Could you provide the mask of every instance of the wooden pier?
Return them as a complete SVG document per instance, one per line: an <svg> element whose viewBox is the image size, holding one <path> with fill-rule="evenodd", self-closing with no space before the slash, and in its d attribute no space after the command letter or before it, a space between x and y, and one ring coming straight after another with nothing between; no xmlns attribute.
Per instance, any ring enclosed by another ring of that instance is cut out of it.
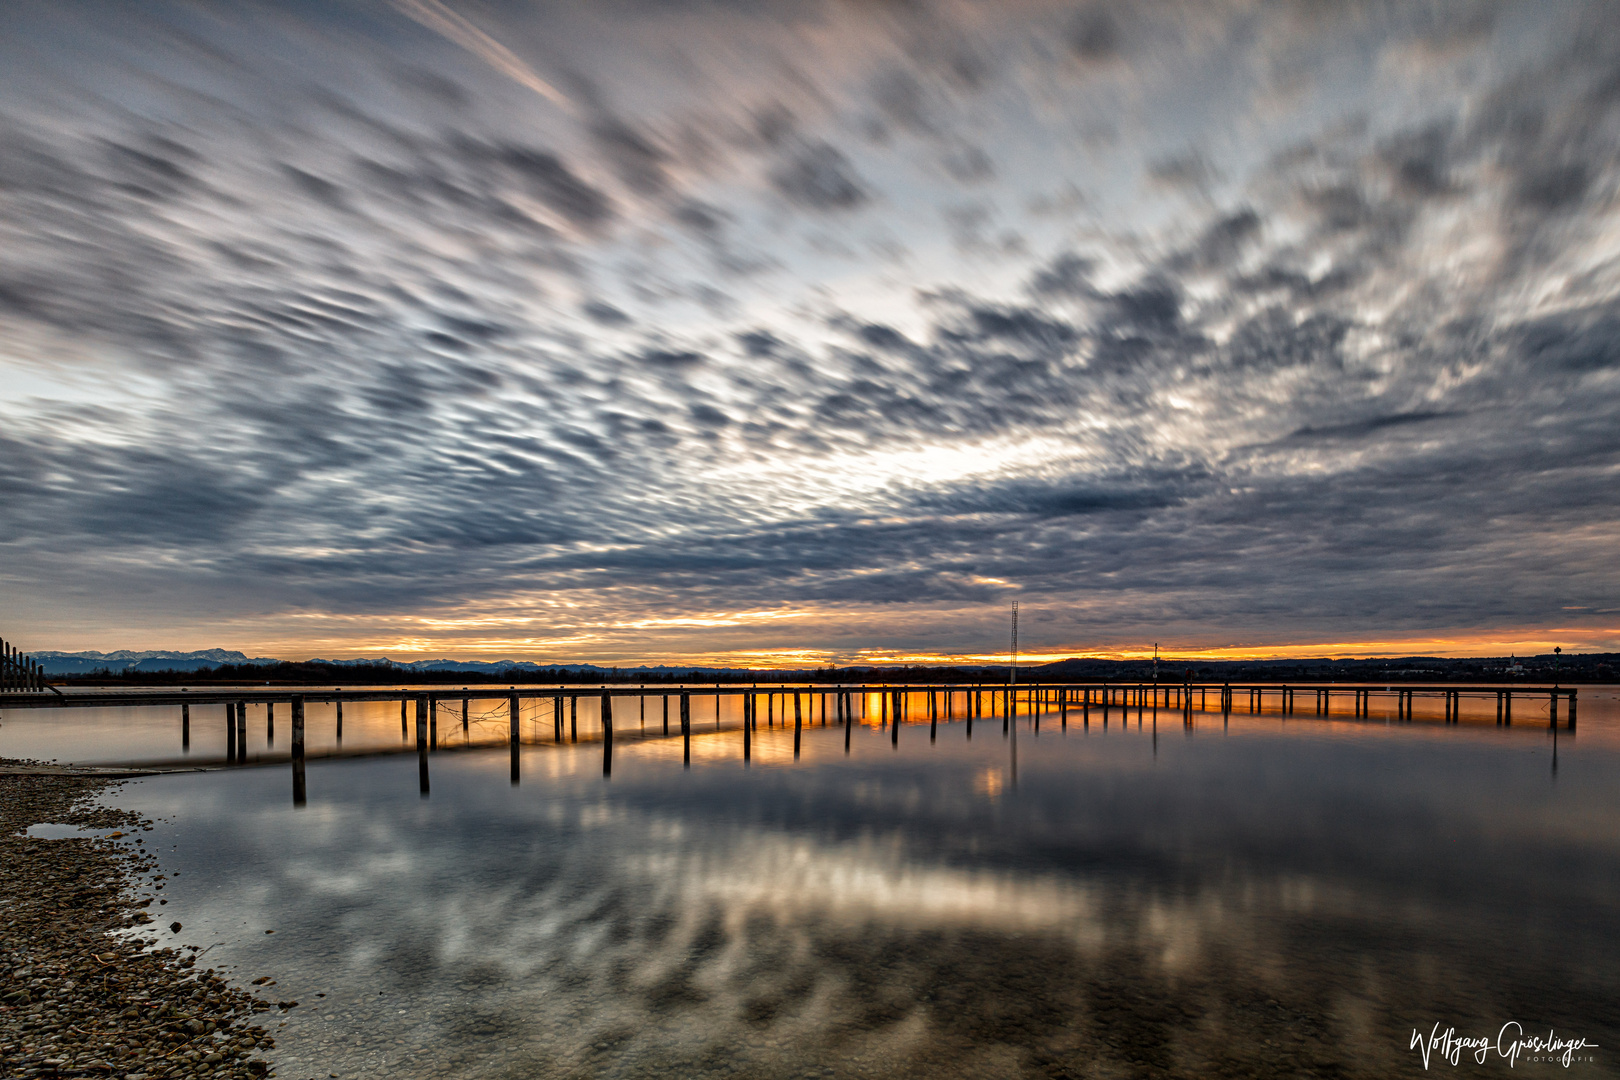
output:
<svg viewBox="0 0 1620 1080"><path fill-rule="evenodd" d="M1371 718L1375 710L1409 722L1422 710L1426 717L1459 724L1464 700L1490 702L1497 725L1513 725L1515 703L1546 705L1549 725L1576 729L1578 692L1576 687L1478 684L1369 685L1100 682L995 684L845 684L599 685L352 689L312 687L75 691L40 685L10 689L0 700L0 707L65 709L99 707L180 706L185 740L189 742L194 706L220 706L225 710L229 755L233 760L245 750L247 707L264 706L267 742L274 745L276 705L286 704L292 719L291 753L304 747L304 703L313 700L335 705L336 732L341 740L344 703L399 701L402 737L408 737L408 719L414 708L417 742L435 747L441 704L459 702L461 727L467 729L469 699L499 699L508 706L511 745L518 745L518 726L525 702L550 704L554 740L561 743L566 713L568 742L579 742L579 701L597 699L603 741L611 743L614 698L638 698L644 726L646 698L660 699L663 735L670 735L671 699L675 701L680 735L689 740L694 726L693 698L713 699L717 727L722 699L740 699L744 756L748 756L761 711L769 727L786 721L791 707L797 747L804 727L876 720L897 741L900 724L928 722L932 738L940 721L966 720L970 735L974 718L1001 717L1005 735L1011 718L1053 716L1064 726L1072 712L1085 724L1095 711L1106 724L1110 714L1167 710L1185 713Z"/></svg>
<svg viewBox="0 0 1620 1080"><path fill-rule="evenodd" d="M275 746L275 706L285 705L291 722L287 756L268 759L293 764L293 804L305 805L306 711L309 702L331 704L337 741L342 747L344 704L399 701L403 747L363 750L367 754L416 750L421 796L430 795L429 755L440 748L438 726L445 704L466 733L471 699L499 703L481 722L504 712L512 785L520 783L520 730L525 702L550 715L551 743L580 743L579 700L596 698L599 729L583 738L602 744L602 776L611 778L616 699L640 698L641 737L682 739L684 764L690 766L692 738L699 724L694 705L703 700L703 730L741 732L740 757L749 764L762 711L768 727L786 726L791 709L794 757L800 756L805 726L843 726L845 754L850 753L853 728L864 725L885 729L891 746L898 747L902 726L927 724L931 743L941 722L965 721L967 739L972 739L974 719L1001 718L1003 736L1017 735L1015 720L1027 720L1037 735L1043 719L1067 730L1071 718L1087 730L1095 719L1106 732L1112 715L1127 720L1170 711L1192 729L1198 716L1217 715L1229 723L1232 714L1414 722L1420 713L1427 721L1461 724L1465 699L1488 707L1472 710L1472 721L1513 726L1515 705L1544 708L1551 729L1576 729L1578 692L1575 687L1481 684L1383 685L1180 683L770 684L495 686L451 688L369 687L362 689L312 687L63 691L37 682L6 690L0 708L52 709L179 706L184 751L189 752L196 707L223 710L226 764L247 765L247 716L250 706L264 706L267 748ZM662 727L646 732L646 699L659 699ZM741 699L729 722L723 719L725 699ZM671 733L672 698L679 729ZM414 712L414 748L408 723Z"/></svg>

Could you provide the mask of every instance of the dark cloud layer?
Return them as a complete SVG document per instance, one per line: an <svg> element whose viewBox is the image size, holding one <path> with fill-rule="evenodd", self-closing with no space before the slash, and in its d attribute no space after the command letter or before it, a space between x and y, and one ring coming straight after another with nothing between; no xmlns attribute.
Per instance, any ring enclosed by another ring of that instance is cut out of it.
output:
<svg viewBox="0 0 1620 1080"><path fill-rule="evenodd" d="M298 643L641 659L660 651L993 651L1010 598L1034 610L1037 647L1066 651L1177 637L1189 645L1558 635L1613 646L1620 591L1613 555L1620 472L1620 238L1613 147L1620 138L1620 38L1604 5L1482 6L1444 28L1416 9L1283 4L881 9L468 11L549 85L578 88L560 104L382 4L349 21L323 8L117 9L97 24L50 4L0 14L0 547L14 635L60 646Z"/></svg>

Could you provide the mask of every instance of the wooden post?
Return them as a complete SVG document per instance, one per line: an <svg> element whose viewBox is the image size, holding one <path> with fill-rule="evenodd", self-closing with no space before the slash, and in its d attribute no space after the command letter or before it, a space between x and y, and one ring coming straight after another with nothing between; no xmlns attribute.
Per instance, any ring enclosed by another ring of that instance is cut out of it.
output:
<svg viewBox="0 0 1620 1080"><path fill-rule="evenodd" d="M427 695L419 695L416 699L416 745L419 752L425 753L428 747L428 713L429 707Z"/></svg>
<svg viewBox="0 0 1620 1080"><path fill-rule="evenodd" d="M937 736L937 732L938 710L935 697L935 692L931 689L928 693L929 701L930 735L930 742L935 743Z"/></svg>
<svg viewBox="0 0 1620 1080"><path fill-rule="evenodd" d="M1504 692L1504 711L1503 722L1504 726L1511 726L1512 720L1512 691L1508 690Z"/></svg>
<svg viewBox="0 0 1620 1080"><path fill-rule="evenodd" d="M578 739L577 728L577 712L578 696L576 692L568 696L569 707L570 743L577 743Z"/></svg>
<svg viewBox="0 0 1620 1080"><path fill-rule="evenodd" d="M401 734L402 738L407 737L407 710L408 700L402 698L400 711L401 723Z"/></svg>
<svg viewBox="0 0 1620 1080"><path fill-rule="evenodd" d="M1557 688L1550 692L1549 703L1549 712L1550 726L1556 728L1558 721L1558 711L1559 693Z"/></svg>
<svg viewBox="0 0 1620 1080"><path fill-rule="evenodd" d="M291 702L292 744L291 751L294 758L302 759L305 753L305 697L301 695L294 695Z"/></svg>
<svg viewBox="0 0 1620 1080"><path fill-rule="evenodd" d="M559 695L554 695L552 700L553 708L554 734L554 743L560 743L562 739L563 698Z"/></svg>
<svg viewBox="0 0 1620 1080"><path fill-rule="evenodd" d="M246 700L238 700L236 704L236 730L237 738L236 743L237 761L245 762L246 756Z"/></svg>
<svg viewBox="0 0 1620 1080"><path fill-rule="evenodd" d="M189 704L183 703L181 708L182 730L182 749L184 753L189 753L190 743L190 725Z"/></svg>
<svg viewBox="0 0 1620 1080"><path fill-rule="evenodd" d="M437 710L438 698L430 696L428 702L430 733L430 749L436 752L437 748Z"/></svg>
<svg viewBox="0 0 1620 1080"><path fill-rule="evenodd" d="M749 695L745 694L743 700L743 715L742 722L743 744L743 759L746 765L751 761L751 730L753 726L748 715L749 701ZM717 720L718 718L718 705L717 707Z"/></svg>
<svg viewBox="0 0 1620 1080"><path fill-rule="evenodd" d="M236 758L237 739L236 726L236 711L234 703L227 703L226 710L227 754L227 762L234 762Z"/></svg>
<svg viewBox="0 0 1620 1080"><path fill-rule="evenodd" d="M794 757L797 761L800 755L802 723L799 706L799 696L795 692L794 699L795 703L794 716Z"/></svg>
<svg viewBox="0 0 1620 1080"><path fill-rule="evenodd" d="M605 688L601 695L600 705L603 746L603 776L608 778L611 774L613 738L613 725L612 702L611 694Z"/></svg>
<svg viewBox="0 0 1620 1080"><path fill-rule="evenodd" d="M1576 727L1576 705L1577 691L1574 687L1568 690L1568 713L1567 730L1574 731Z"/></svg>
<svg viewBox="0 0 1620 1080"><path fill-rule="evenodd" d="M892 719L891 728L891 745L897 748L900 725L899 704L897 699Z"/></svg>
<svg viewBox="0 0 1620 1080"><path fill-rule="evenodd" d="M340 744L343 736L343 703L341 699L336 702L336 739Z"/></svg>
<svg viewBox="0 0 1620 1080"><path fill-rule="evenodd" d="M469 699L464 697L461 702L461 722L464 733L469 730Z"/></svg>
<svg viewBox="0 0 1620 1080"><path fill-rule="evenodd" d="M683 739L684 765L690 767L691 731L690 699L688 693L684 690L680 693L679 702L679 721Z"/></svg>
<svg viewBox="0 0 1620 1080"><path fill-rule="evenodd" d="M662 733L666 738L669 734L669 696L667 692L661 695L662 709Z"/></svg>
<svg viewBox="0 0 1620 1080"><path fill-rule="evenodd" d="M307 803L307 792L305 758L301 753L293 756L291 760L293 791L293 804L296 809L305 807Z"/></svg>
<svg viewBox="0 0 1620 1080"><path fill-rule="evenodd" d="M275 733L274 714L274 701L266 701L267 739L267 746L273 746Z"/></svg>
<svg viewBox="0 0 1620 1080"><path fill-rule="evenodd" d="M520 783L520 701L517 693L511 693L508 698L509 714L509 784L517 787ZM465 701L464 703L464 724L465 722Z"/></svg>

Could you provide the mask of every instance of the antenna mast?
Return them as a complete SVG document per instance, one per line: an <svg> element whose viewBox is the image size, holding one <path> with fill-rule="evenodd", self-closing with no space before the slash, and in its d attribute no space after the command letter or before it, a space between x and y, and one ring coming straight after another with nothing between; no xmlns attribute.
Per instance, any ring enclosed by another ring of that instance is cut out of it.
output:
<svg viewBox="0 0 1620 1080"><path fill-rule="evenodd" d="M1010 685L1016 683L1016 672L1018 653L1018 602L1013 600L1011 616L1011 665L1009 675Z"/></svg>

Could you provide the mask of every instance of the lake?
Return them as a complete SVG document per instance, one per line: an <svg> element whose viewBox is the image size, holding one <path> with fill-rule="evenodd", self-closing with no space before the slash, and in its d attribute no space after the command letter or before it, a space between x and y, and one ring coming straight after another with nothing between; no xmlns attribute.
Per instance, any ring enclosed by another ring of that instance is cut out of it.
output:
<svg viewBox="0 0 1620 1080"><path fill-rule="evenodd" d="M761 720L745 764L735 702L696 697L690 763L678 735L663 739L660 698L616 700L612 775L605 778L592 701L581 702L580 742L555 743L549 702L526 709L514 780L503 701L472 698L464 730L458 702L443 705L426 795L417 754L403 752L398 702L350 705L339 745L326 706L311 702L305 803L296 807L285 763L159 776L128 783L108 800L158 820L147 839L165 865L156 913L164 944L196 944L241 982L268 975L267 997L300 1004L278 1015L278 1075L288 1077L915 1077L1386 1076L1426 1074L1413 1033L1491 1038L1484 1066L1462 1052L1461 1071L1566 1075L1528 1048L1510 1063L1494 1049L1505 1025L1598 1043L1570 1061L1576 1074L1614 1076L1620 1016L1620 694L1608 686L1581 688L1579 733L1550 730L1526 703L1504 729L1473 703L1462 724L1364 719L1125 710L1020 717L1008 737L1000 719L907 722L895 740L873 706L853 730L810 722L795 759L793 730ZM84 761L221 760L223 710L193 708L190 753L178 752L176 710L148 708L0 713L0 756ZM261 705L250 716L252 758L270 759L278 748ZM1427 1072L1454 1071L1442 1047L1431 1049Z"/></svg>

